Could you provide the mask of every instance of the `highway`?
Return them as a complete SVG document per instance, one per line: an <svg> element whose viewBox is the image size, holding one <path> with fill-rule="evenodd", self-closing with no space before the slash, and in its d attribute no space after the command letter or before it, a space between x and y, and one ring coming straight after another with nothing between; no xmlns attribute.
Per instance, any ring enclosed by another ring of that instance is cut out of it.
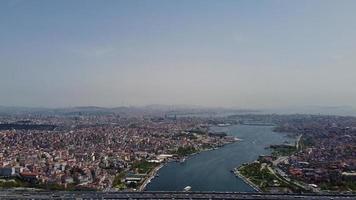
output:
<svg viewBox="0 0 356 200"><path fill-rule="evenodd" d="M45 199L64 199L73 200L106 199L241 199L248 200L257 199L279 200L283 199L290 200L298 200L302 199L311 200L356 200L356 195L342 195L320 194L321 195L313 194L276 194L254 193L221 192L79 192L69 192L59 191L55 192L43 191L30 192L26 191L0 191L0 199L8 200L23 199L36 199L40 200Z"/></svg>

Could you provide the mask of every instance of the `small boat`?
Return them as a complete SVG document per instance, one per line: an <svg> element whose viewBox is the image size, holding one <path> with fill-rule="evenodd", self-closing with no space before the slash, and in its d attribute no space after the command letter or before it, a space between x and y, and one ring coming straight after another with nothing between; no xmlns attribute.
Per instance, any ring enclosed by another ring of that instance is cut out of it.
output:
<svg viewBox="0 0 356 200"><path fill-rule="evenodd" d="M183 191L187 192L191 190L192 187L191 186L186 186L183 190Z"/></svg>

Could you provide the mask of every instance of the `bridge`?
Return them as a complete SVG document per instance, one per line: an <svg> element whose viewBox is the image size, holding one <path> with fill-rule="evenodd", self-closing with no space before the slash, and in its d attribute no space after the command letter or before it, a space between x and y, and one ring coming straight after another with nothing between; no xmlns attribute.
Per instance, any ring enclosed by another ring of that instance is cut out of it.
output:
<svg viewBox="0 0 356 200"><path fill-rule="evenodd" d="M8 200L27 199L34 199L38 200L49 199L81 200L98 199L146 199L221 199L256 200L260 199L277 200L298 200L302 199L309 200L356 200L356 195L348 194L342 194L338 195L330 194L280 194L258 193L223 192L86 192L76 191L72 192L62 191L9 191L4 191L0 191L0 199Z"/></svg>

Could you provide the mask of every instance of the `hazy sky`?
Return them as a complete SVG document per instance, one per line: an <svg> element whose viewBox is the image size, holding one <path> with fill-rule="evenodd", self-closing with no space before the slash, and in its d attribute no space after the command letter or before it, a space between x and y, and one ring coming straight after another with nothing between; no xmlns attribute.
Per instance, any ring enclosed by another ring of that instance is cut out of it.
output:
<svg viewBox="0 0 356 200"><path fill-rule="evenodd" d="M13 106L35 106L56 107L86 105L111 106L157 104L183 104L213 106L232 106L244 108L315 105L326 106L348 105L356 107L356 1L350 0L318 1L286 0L276 1L248 0L244 1L202 0L123 1L63 0L0 0L0 105Z"/></svg>

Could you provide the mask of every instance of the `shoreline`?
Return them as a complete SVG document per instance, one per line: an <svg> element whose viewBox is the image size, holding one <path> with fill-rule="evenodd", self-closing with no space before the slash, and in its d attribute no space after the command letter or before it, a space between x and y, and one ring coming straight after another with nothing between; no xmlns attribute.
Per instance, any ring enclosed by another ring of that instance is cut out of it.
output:
<svg viewBox="0 0 356 200"><path fill-rule="evenodd" d="M240 173L238 168L234 168L233 173L234 171L234 174L247 184L251 187L256 191L260 193L263 192L260 188L246 177Z"/></svg>
<svg viewBox="0 0 356 200"><path fill-rule="evenodd" d="M260 187L259 187L254 183L250 180L249 179L249 178L245 176L240 173L239 169L243 167L243 165L236 167L233 169L233 173L238 177L242 179L245 183L252 187L252 188L258 192L263 192ZM302 135L303 134L299 135L298 135L295 142L295 146L298 150L299 145ZM277 131L272 131L275 132ZM253 162L248 162L251 163Z"/></svg>
<svg viewBox="0 0 356 200"><path fill-rule="evenodd" d="M155 178L158 172L162 167L167 166L165 165L173 160L169 160L162 162L162 163L151 171L149 172L149 176L148 178L144 180L143 184L139 187L138 191L144 191L149 183ZM240 141L240 139L231 142L224 144L221 146L211 148L203 149L197 152L195 152L187 156L184 156L183 159L185 160L184 162L188 159L195 155L199 154L199 153L216 150L221 148L227 145Z"/></svg>
<svg viewBox="0 0 356 200"><path fill-rule="evenodd" d="M149 177L144 180L143 184L139 187L138 191L144 191L149 183L151 182L151 180L155 178L157 174L158 171L164 166L165 166L166 163L162 163L156 167L151 171L149 173Z"/></svg>

